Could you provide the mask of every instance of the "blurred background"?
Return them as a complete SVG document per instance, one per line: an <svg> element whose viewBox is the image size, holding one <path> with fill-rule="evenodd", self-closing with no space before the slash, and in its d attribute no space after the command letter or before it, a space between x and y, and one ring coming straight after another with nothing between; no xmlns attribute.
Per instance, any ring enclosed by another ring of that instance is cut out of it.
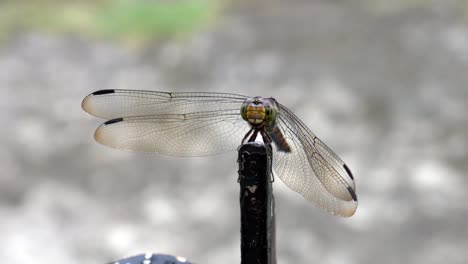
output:
<svg viewBox="0 0 468 264"><path fill-rule="evenodd" d="M170 91L214 91L274 97L292 110L347 163L355 175L359 205L355 215L347 219L332 216L315 207L278 180L274 184L277 206L277 245L278 263L426 263L468 263L468 116L468 0L426 0L257 0L253 1L179 0L139 1L125 0L73 1L57 0L35 1L0 1L0 146L0 259L6 263L104 263L125 256L149 251L183 256L198 263L240 263L239 215L236 152L204 158L182 158L122 152L99 145L93 139L93 132L102 121L87 115L80 107L81 99L94 90L119 88Z"/></svg>

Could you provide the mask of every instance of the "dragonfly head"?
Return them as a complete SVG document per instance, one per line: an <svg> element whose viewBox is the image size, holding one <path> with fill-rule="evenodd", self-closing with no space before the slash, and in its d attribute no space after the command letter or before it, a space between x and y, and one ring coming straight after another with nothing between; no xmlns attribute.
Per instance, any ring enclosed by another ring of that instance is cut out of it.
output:
<svg viewBox="0 0 468 264"><path fill-rule="evenodd" d="M270 98L264 98L257 96L257 97L248 98L244 102L241 108L241 114L242 118L248 122L254 127L268 126L274 124L278 111L277 106L274 99Z"/></svg>

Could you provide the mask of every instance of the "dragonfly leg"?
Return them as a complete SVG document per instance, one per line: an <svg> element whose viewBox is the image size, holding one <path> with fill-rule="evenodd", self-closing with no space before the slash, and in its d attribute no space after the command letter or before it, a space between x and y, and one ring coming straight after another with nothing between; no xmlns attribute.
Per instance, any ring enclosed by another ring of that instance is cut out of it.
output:
<svg viewBox="0 0 468 264"><path fill-rule="evenodd" d="M253 126L246 134L242 140L241 144L244 144L249 136L253 133L254 129Z"/></svg>
<svg viewBox="0 0 468 264"><path fill-rule="evenodd" d="M260 133L265 144L271 144L272 140L270 136L263 130L261 130Z"/></svg>
<svg viewBox="0 0 468 264"><path fill-rule="evenodd" d="M257 136L259 131L258 129L254 129L253 133L252 133L251 137L250 137L248 142L254 142Z"/></svg>

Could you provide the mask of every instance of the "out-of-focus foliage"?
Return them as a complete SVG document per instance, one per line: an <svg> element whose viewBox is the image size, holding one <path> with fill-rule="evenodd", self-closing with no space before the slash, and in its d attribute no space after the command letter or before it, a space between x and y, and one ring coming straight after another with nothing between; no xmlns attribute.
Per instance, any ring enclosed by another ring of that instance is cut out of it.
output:
<svg viewBox="0 0 468 264"><path fill-rule="evenodd" d="M166 37L180 37L195 31L206 25L215 18L221 7L221 1L209 0L147 0L143 1L125 0L113 0L77 1L55 0L32 1L18 0L14 1L0 1L0 38L7 34L19 30L33 30L55 32L78 33L84 35L96 37L106 37L135 40L145 40Z"/></svg>

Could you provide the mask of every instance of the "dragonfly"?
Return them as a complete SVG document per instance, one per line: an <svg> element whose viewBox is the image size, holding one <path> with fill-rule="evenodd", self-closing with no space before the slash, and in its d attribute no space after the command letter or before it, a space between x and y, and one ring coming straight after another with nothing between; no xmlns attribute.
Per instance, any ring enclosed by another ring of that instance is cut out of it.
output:
<svg viewBox="0 0 468 264"><path fill-rule="evenodd" d="M106 89L93 92L83 99L82 108L90 114L107 120L95 130L94 138L97 142L120 150L156 153L174 156L207 156L235 150L246 141L255 141L259 133L263 137L263 141L271 144L274 150L273 161L273 169L276 175L290 188L318 207L338 216L348 217L353 215L357 207L356 189L353 174L347 165L308 128L293 112L273 98L253 97L230 93L208 92L168 92L137 90Z"/></svg>

